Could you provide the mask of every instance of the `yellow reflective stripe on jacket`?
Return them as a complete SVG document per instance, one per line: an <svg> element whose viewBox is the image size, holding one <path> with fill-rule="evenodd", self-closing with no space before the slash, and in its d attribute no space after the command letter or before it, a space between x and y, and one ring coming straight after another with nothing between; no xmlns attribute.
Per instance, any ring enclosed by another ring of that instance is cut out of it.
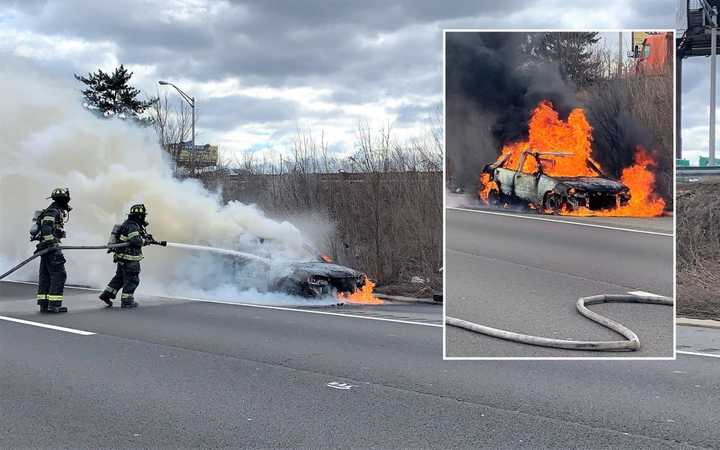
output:
<svg viewBox="0 0 720 450"><path fill-rule="evenodd" d="M123 254L121 253L116 255L118 258L130 261L140 261L143 259L143 255L133 255Z"/></svg>
<svg viewBox="0 0 720 450"><path fill-rule="evenodd" d="M41 221L44 222L46 221L55 222L55 218L52 216L44 216Z"/></svg>
<svg viewBox="0 0 720 450"><path fill-rule="evenodd" d="M52 295L48 294L47 296L47 300L50 301L63 301L64 297L63 295Z"/></svg>
<svg viewBox="0 0 720 450"><path fill-rule="evenodd" d="M45 235L44 237L43 235L43 240L46 241L53 240L55 239L53 235Z"/></svg>
<svg viewBox="0 0 720 450"><path fill-rule="evenodd" d="M140 234L139 231L133 231L127 235L127 239L130 239L134 237L139 235Z"/></svg>
<svg viewBox="0 0 720 450"><path fill-rule="evenodd" d="M127 236L121 235L119 238L120 241L127 241L129 238Z"/></svg>

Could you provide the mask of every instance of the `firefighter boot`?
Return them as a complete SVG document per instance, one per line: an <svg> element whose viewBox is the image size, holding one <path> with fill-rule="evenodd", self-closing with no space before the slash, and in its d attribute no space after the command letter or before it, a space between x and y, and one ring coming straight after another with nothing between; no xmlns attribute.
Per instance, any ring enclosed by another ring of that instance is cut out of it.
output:
<svg viewBox="0 0 720 450"><path fill-rule="evenodd" d="M67 307L62 306L61 302L49 302L49 304L46 312L51 313L64 313L68 311Z"/></svg>
<svg viewBox="0 0 720 450"><path fill-rule="evenodd" d="M134 308L136 307L140 305L132 299L123 299L121 302L121 308Z"/></svg>
<svg viewBox="0 0 720 450"><path fill-rule="evenodd" d="M107 306L108 307L112 307L113 305L111 294L106 290L100 294L99 299L104 302Z"/></svg>
<svg viewBox="0 0 720 450"><path fill-rule="evenodd" d="M48 311L48 300L46 299L38 299L38 301L37 302L40 307L40 312L43 313L49 312Z"/></svg>
<svg viewBox="0 0 720 450"><path fill-rule="evenodd" d="M52 300L49 298L48 301L47 313L64 313L68 311L67 307L62 306L62 300ZM52 297L50 295L47 297Z"/></svg>

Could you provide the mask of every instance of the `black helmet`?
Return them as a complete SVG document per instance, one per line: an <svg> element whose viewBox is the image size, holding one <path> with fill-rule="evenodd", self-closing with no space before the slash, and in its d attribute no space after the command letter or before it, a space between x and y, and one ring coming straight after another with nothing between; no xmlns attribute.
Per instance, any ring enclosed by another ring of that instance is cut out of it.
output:
<svg viewBox="0 0 720 450"><path fill-rule="evenodd" d="M55 202L65 207L66 210L69 211L72 209L68 204L71 198L68 188L54 188L49 198Z"/></svg>
<svg viewBox="0 0 720 450"><path fill-rule="evenodd" d="M55 188L52 192L49 198L50 198L55 201L64 202L69 202L70 200L70 196L69 189L67 188Z"/></svg>
<svg viewBox="0 0 720 450"><path fill-rule="evenodd" d="M148 213L144 204L134 204L136 205L131 206L130 210L129 215L133 215L144 216Z"/></svg>

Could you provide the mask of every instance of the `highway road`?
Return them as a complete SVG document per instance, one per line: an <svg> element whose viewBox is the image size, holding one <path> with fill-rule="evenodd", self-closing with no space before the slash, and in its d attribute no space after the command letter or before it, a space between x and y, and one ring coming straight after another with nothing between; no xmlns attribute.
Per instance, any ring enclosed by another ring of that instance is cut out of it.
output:
<svg viewBox="0 0 720 450"><path fill-rule="evenodd" d="M673 258L672 217L651 219L551 217L526 214L447 208L446 213L446 313L450 316L509 331L552 338L583 340L621 340L621 336L581 316L574 305L579 297L602 294L622 294L637 291L673 297ZM638 334L642 346L635 352L597 352L554 349L521 344L490 337L453 327L446 327L446 355L452 357L673 357L673 308L653 305L605 304L592 306L592 310L623 323Z"/></svg>
<svg viewBox="0 0 720 450"><path fill-rule="evenodd" d="M258 307L139 296L143 306L134 310L104 309L89 290L67 289L68 314L56 316L41 315L35 311L33 284L0 282L0 443L2 447L274 447L533 448L560 447L669 448L719 445L717 377L720 373L720 358L680 355L678 361L442 361L441 307L427 304L328 307L312 309ZM60 326L65 329L42 328L38 325Z"/></svg>

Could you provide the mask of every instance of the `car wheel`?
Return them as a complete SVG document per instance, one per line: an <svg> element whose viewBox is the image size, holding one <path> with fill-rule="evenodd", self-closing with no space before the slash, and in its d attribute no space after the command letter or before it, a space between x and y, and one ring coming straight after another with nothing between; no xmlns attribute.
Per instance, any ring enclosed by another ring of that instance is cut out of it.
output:
<svg viewBox="0 0 720 450"><path fill-rule="evenodd" d="M491 206L497 206L501 204L501 195L498 189L491 189L488 193L488 204Z"/></svg>
<svg viewBox="0 0 720 450"><path fill-rule="evenodd" d="M563 204L562 196L555 192L550 192L545 195L543 203L541 212L545 213L548 212L554 215L559 215L562 210Z"/></svg>

